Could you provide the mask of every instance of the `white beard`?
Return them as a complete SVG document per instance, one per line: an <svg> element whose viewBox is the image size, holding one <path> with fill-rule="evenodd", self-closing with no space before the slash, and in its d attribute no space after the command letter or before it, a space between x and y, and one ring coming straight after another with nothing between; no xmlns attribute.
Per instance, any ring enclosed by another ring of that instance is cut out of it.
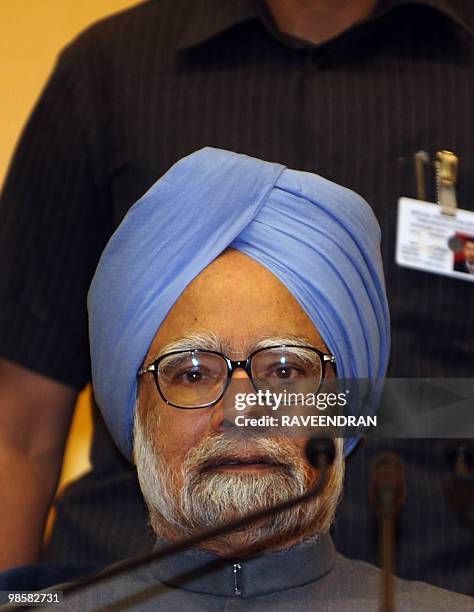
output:
<svg viewBox="0 0 474 612"><path fill-rule="evenodd" d="M172 539L204 530L302 494L314 484L311 470L296 445L287 438L258 438L244 439L218 434L205 440L198 446L189 451L182 466L180 478L176 478L169 466L162 461L162 452L150 441L149 428L142 425L137 409L134 430L134 453L141 489L149 511L151 525L157 536ZM322 494L308 502L226 536L213 543L206 543L206 548L219 554L226 550L244 549L267 541L284 549L285 541L294 543L329 530L341 492L344 468L341 440L336 440L336 460L331 468L327 484ZM243 447L249 454L257 452L281 464L281 468L274 468L258 472L205 470L205 464L219 457L242 457ZM158 426L155 418L153 428Z"/></svg>

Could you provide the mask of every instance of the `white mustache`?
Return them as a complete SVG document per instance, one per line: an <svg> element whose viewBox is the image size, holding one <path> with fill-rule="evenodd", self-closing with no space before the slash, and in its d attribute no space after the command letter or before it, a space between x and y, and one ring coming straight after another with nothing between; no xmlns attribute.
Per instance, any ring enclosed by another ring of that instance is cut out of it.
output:
<svg viewBox="0 0 474 612"><path fill-rule="evenodd" d="M281 438L255 437L250 440L240 440L220 434L206 440L200 445L190 451L186 457L183 467L183 473L187 475L205 472L211 467L224 463L263 463L272 464L292 474L296 470L304 470L306 466L303 456L293 444L287 442Z"/></svg>

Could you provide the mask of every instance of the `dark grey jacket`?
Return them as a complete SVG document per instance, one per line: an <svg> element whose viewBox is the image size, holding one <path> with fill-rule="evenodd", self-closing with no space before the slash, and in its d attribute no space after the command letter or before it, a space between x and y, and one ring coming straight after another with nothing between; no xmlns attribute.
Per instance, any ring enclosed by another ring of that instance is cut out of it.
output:
<svg viewBox="0 0 474 612"><path fill-rule="evenodd" d="M337 553L329 534L309 540L286 551L265 554L245 561L222 559L206 552L193 550L175 556L143 569L139 569L72 595L65 600L63 610L85 612L90 610L177 611L242 610L258 612L292 611L359 612L377 611L379 606L380 570L364 562L350 560ZM412 582L395 579L396 609L402 612L463 612L474 611L474 599L418 582Z"/></svg>

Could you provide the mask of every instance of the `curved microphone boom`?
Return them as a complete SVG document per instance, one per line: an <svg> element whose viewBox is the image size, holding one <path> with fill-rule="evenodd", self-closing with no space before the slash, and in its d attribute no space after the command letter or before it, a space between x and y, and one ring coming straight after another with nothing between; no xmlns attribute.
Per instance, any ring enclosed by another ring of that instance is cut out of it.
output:
<svg viewBox="0 0 474 612"><path fill-rule="evenodd" d="M319 495L325 488L327 481L329 468L334 461L336 452L334 441L328 438L311 438L305 448L306 457L309 463L319 471L319 477L316 485L298 497L292 498L268 508L257 511L237 519L169 544L155 551L117 563L99 573L72 584L63 587L63 597L71 594L131 570L160 560L206 541L223 535L234 530L240 529L269 516L281 513L297 505L302 504Z"/></svg>

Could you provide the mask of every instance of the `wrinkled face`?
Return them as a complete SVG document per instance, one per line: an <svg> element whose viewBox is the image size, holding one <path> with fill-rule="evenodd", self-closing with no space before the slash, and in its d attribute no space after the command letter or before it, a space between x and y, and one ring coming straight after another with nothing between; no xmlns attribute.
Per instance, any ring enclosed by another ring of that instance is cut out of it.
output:
<svg viewBox="0 0 474 612"><path fill-rule="evenodd" d="M140 379L135 427L134 455L142 490L150 512L151 525L158 535L172 540L300 494L315 482L317 474L304 458L305 438L264 435L257 436L227 435L222 400L211 407L184 410L170 406L160 397L150 373ZM244 359L263 343L280 344L283 337L328 352L317 330L290 292L265 268L239 251L228 250L211 264L187 287L162 324L151 345L144 363L149 363L162 354L181 347L190 348L194 341L199 341L199 347L220 351L233 360ZM343 470L341 446L338 443L338 458L331 471L330 479L324 495L316 501L282 515L278 518L234 534L222 540L205 544L207 548L224 556L244 547L266 540L269 548L282 548L329 527L340 492ZM233 374L233 379L242 378L242 385L251 384L244 370L238 369Z"/></svg>
<svg viewBox="0 0 474 612"><path fill-rule="evenodd" d="M467 240L465 243L464 248L464 253L465 259L468 263L473 264L474 264L474 241Z"/></svg>

